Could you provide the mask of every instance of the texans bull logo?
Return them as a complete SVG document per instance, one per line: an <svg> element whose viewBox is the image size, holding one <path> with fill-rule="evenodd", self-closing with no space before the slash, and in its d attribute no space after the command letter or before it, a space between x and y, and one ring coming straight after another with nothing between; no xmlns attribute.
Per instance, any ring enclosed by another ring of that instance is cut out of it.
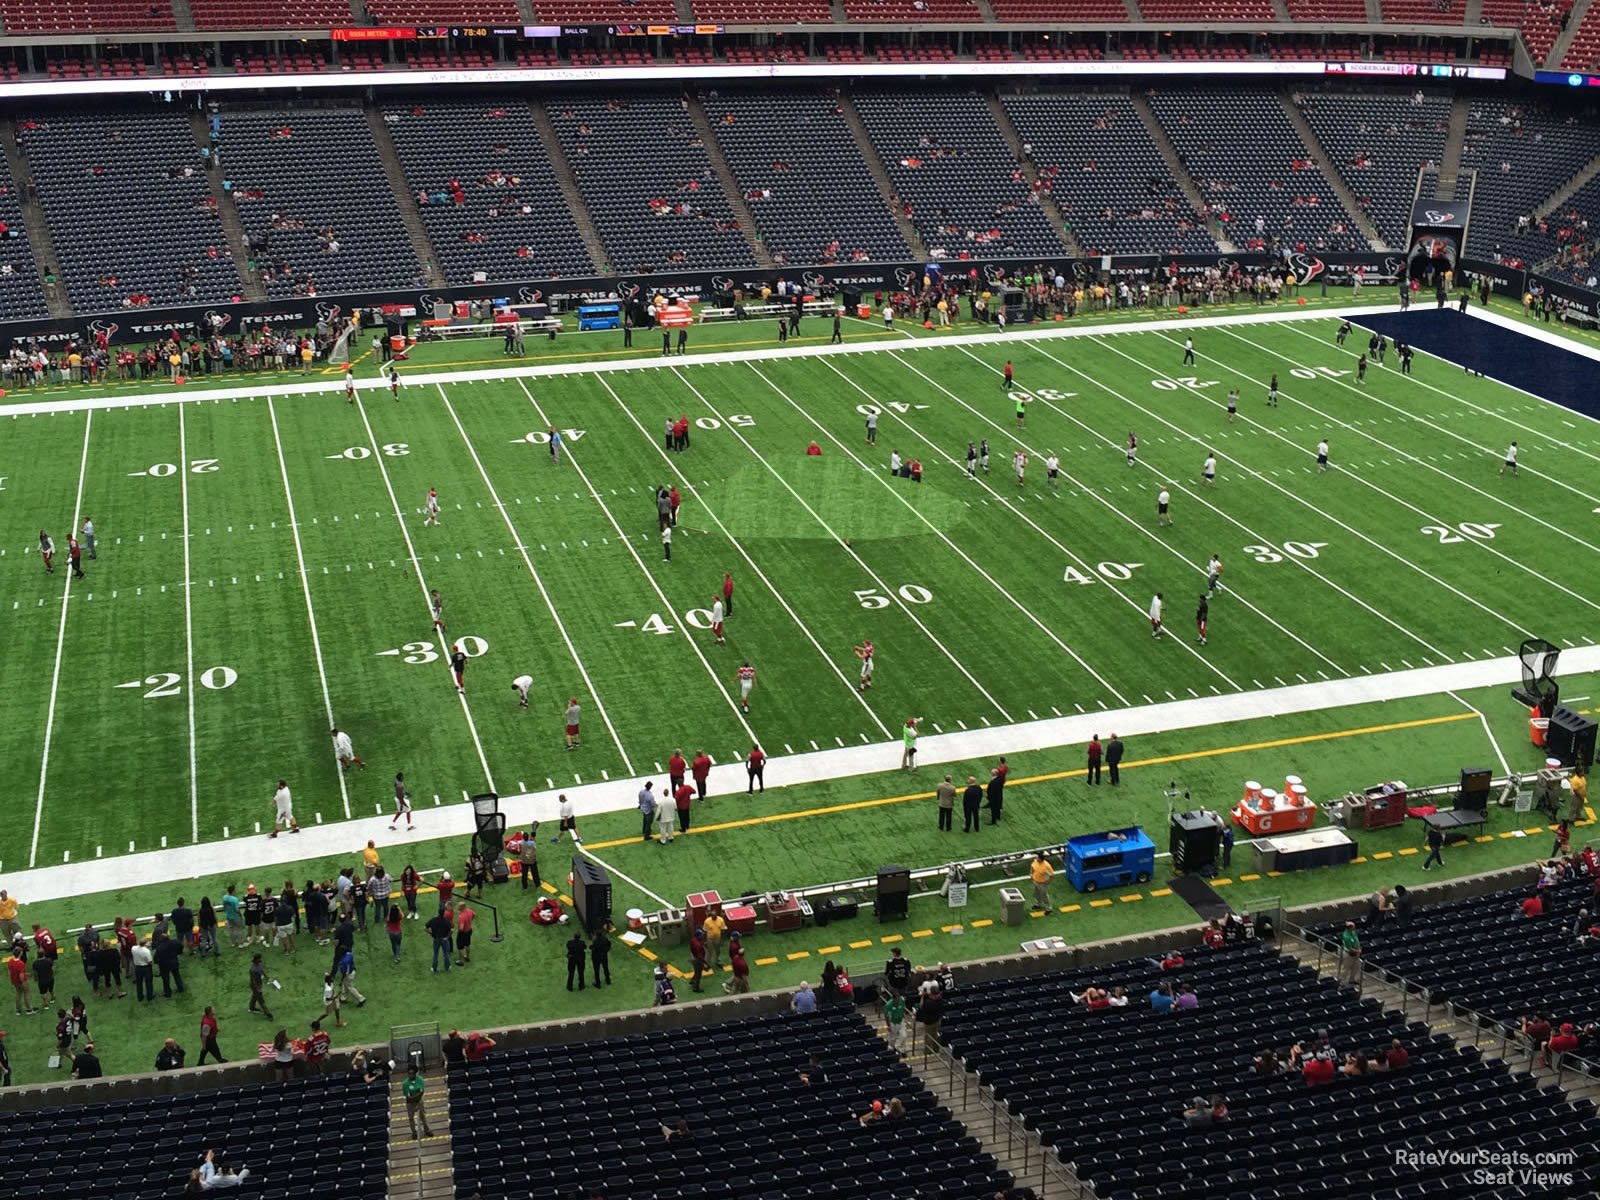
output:
<svg viewBox="0 0 1600 1200"><path fill-rule="evenodd" d="M534 304L542 302L544 297L542 289L527 287L522 287L518 293L519 301L524 304Z"/></svg>
<svg viewBox="0 0 1600 1200"><path fill-rule="evenodd" d="M713 276L710 281L711 288L715 292L724 293L733 291L736 287L735 281L732 277L724 276Z"/></svg>
<svg viewBox="0 0 1600 1200"><path fill-rule="evenodd" d="M998 284L1004 281L1006 277L1006 269L996 264L991 264L984 267L984 275L987 282L994 284Z"/></svg>
<svg viewBox="0 0 1600 1200"><path fill-rule="evenodd" d="M203 318L204 327L209 330L219 330L226 327L232 321L232 315L228 313L221 313L216 310L207 310Z"/></svg>
<svg viewBox="0 0 1600 1200"><path fill-rule="evenodd" d="M1392 255L1383 259L1382 268L1384 273L1390 275L1400 275L1403 261L1397 256Z"/></svg>
<svg viewBox="0 0 1600 1200"><path fill-rule="evenodd" d="M902 288L908 288L914 286L920 279L919 275L913 268L901 267L894 270L894 278L897 285Z"/></svg>
<svg viewBox="0 0 1600 1200"><path fill-rule="evenodd" d="M92 335L103 334L108 341L114 338L119 329L119 324L102 320L95 320L89 323L89 330Z"/></svg>
<svg viewBox="0 0 1600 1200"><path fill-rule="evenodd" d="M1224 274L1229 274L1235 269L1236 265L1234 260L1226 256L1222 256L1217 259L1216 265L1218 270Z"/></svg>
<svg viewBox="0 0 1600 1200"><path fill-rule="evenodd" d="M436 303L436 298L430 294L425 294L420 296L417 304L418 311L424 313L431 314Z"/></svg>
<svg viewBox="0 0 1600 1200"><path fill-rule="evenodd" d="M315 309L319 322L331 324L337 321L342 312L341 306L329 303L318 303Z"/></svg>
<svg viewBox="0 0 1600 1200"><path fill-rule="evenodd" d="M637 283L625 281L619 281L616 289L619 296L629 300L635 299L640 293L640 288Z"/></svg>
<svg viewBox="0 0 1600 1200"><path fill-rule="evenodd" d="M1326 268L1324 263L1320 258L1300 253L1296 253L1289 256L1289 264L1298 284L1303 285L1310 283L1322 276Z"/></svg>
<svg viewBox="0 0 1600 1200"><path fill-rule="evenodd" d="M1078 261L1073 264L1072 273L1075 280L1082 282L1090 280L1094 272L1091 264L1084 261Z"/></svg>
<svg viewBox="0 0 1600 1200"><path fill-rule="evenodd" d="M802 284L805 289L812 292L819 292L827 286L827 278L819 272L809 271L802 274Z"/></svg>
<svg viewBox="0 0 1600 1200"><path fill-rule="evenodd" d="M1429 209L1424 211L1424 218L1428 223L1443 225L1454 224L1458 222L1457 214L1451 211L1446 211Z"/></svg>

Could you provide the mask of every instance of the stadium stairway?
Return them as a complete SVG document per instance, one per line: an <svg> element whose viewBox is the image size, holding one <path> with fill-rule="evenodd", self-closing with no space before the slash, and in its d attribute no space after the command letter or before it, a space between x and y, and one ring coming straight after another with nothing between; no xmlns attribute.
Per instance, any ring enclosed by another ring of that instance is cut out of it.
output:
<svg viewBox="0 0 1600 1200"><path fill-rule="evenodd" d="M1317 164L1320 172L1342 204L1356 229L1375 249L1386 251L1388 247L1371 221L1337 171L1332 166L1329 154L1315 134L1304 115L1287 93L1279 93L1280 104L1291 125L1296 129L1310 156Z"/></svg>
<svg viewBox="0 0 1600 1200"><path fill-rule="evenodd" d="M410 188L380 108L373 104L366 104L364 109L373 140L383 165L388 184L396 199L401 217L418 262L423 265L429 287L446 287L446 281L423 226L416 205L416 198Z"/></svg>
<svg viewBox="0 0 1600 1200"><path fill-rule="evenodd" d="M986 90L985 100L996 126L1017 160L1024 177L1032 187L1037 181L1038 173L1033 163L1023 156L1021 138L997 93ZM1083 249L1055 202L1051 192L1041 192L1041 207L1072 255L1079 258L1086 257Z"/></svg>
<svg viewBox="0 0 1600 1200"><path fill-rule="evenodd" d="M1460 172L1470 107L1467 96L1457 94L1452 101L1445 148L1437 179L1439 194L1453 197Z"/></svg>
<svg viewBox="0 0 1600 1200"><path fill-rule="evenodd" d="M531 98L528 103L534 126L543 142L545 151L566 204L591 260L601 275L610 271L610 258L582 198L560 140L546 109L539 99Z"/></svg>
<svg viewBox="0 0 1600 1200"><path fill-rule="evenodd" d="M709 163L740 225L740 230L751 247L759 267L768 268L775 266L770 252L761 237L753 215L734 176L713 129L699 95L689 95L688 109L705 149Z"/></svg>
<svg viewBox="0 0 1600 1200"><path fill-rule="evenodd" d="M1544 62L1536 65L1558 70L1568 52L1574 39L1582 27L1594 0L1576 0L1571 10L1567 26L1558 36Z"/></svg>
<svg viewBox="0 0 1600 1200"><path fill-rule="evenodd" d="M1469 29L1479 26L1482 14L1482 0L1467 0L1463 16L1463 24Z"/></svg>
<svg viewBox="0 0 1600 1200"><path fill-rule="evenodd" d="M1208 206L1174 145L1157 118L1146 96L1135 89L1129 92L1129 99L1161 154L1171 178L1182 191L1196 213L1207 214ZM1206 226L1221 251L1228 254L1237 253L1237 248L1229 238L1222 224L1206 215Z"/></svg>
<svg viewBox="0 0 1600 1200"><path fill-rule="evenodd" d="M1546 200L1541 203L1535 211L1537 217L1544 218L1561 211L1572 197L1600 173L1600 154L1597 154Z"/></svg>
<svg viewBox="0 0 1600 1200"><path fill-rule="evenodd" d="M244 300L263 303L267 297L259 274L248 268L249 250L238 209L232 194L221 187L222 174L217 170L212 170L208 176L214 204L242 283ZM191 122L197 146L204 147L209 144L209 129L206 114L199 109L191 111Z"/></svg>
<svg viewBox="0 0 1600 1200"><path fill-rule="evenodd" d="M1275 20L1279 22L1287 24L1293 22L1293 17L1287 6L1286 0L1273 0L1273 5Z"/></svg>
<svg viewBox="0 0 1600 1200"><path fill-rule="evenodd" d="M194 31L196 27L190 6L189 0L171 0L171 6L174 14L177 30L182 31Z"/></svg>
<svg viewBox="0 0 1600 1200"><path fill-rule="evenodd" d="M1401 1012L1408 1020L1421 1021L1433 1032L1445 1034L1462 1047L1473 1046L1485 1058L1503 1060L1513 1072L1529 1072L1544 1086L1560 1086L1571 1100L1589 1100L1600 1106L1600 1084L1586 1082L1586 1076L1567 1074L1559 1077L1549 1066L1541 1066L1525 1044L1508 1043L1462 1016L1448 1003L1429 1005L1426 995L1407 990L1394 978L1380 968L1363 970L1357 994L1376 999L1384 1009ZM1337 956L1283 929L1279 936L1278 951L1317 970L1326 977L1337 979Z"/></svg>
<svg viewBox="0 0 1600 1200"><path fill-rule="evenodd" d="M892 202L896 192L852 99L842 91L839 98L842 114L855 139L861 156L877 185L883 202L892 214L902 236L919 261L927 261L928 251L913 222L905 216L901 206Z"/></svg>
<svg viewBox="0 0 1600 1200"><path fill-rule="evenodd" d="M15 119L7 118L0 125L0 138L23 217L23 223L34 262L40 268L42 288L48 313L53 317L61 318L73 316L69 298L59 277L53 282L44 281L43 272L46 267L59 267L59 261L45 215L31 188L32 174L17 144Z"/></svg>
<svg viewBox="0 0 1600 1200"><path fill-rule="evenodd" d="M1381 0L1365 0L1366 18L1367 22L1373 25L1378 25L1382 24Z"/></svg>
<svg viewBox="0 0 1600 1200"><path fill-rule="evenodd" d="M406 1075L398 1069L392 1076L390 1090L390 1123L386 1197L410 1200L454 1200L455 1192L450 1124L448 1082L441 1066L424 1073L427 1089L424 1096L423 1110L434 1136L412 1138L402 1086Z"/></svg>

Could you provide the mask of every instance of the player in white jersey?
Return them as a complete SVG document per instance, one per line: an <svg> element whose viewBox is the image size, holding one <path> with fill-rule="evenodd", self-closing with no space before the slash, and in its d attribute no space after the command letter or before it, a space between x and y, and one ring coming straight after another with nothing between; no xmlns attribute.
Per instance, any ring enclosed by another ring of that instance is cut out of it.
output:
<svg viewBox="0 0 1600 1200"><path fill-rule="evenodd" d="M1059 465L1059 458L1052 452L1047 455L1046 461L1047 481L1052 487L1058 487Z"/></svg>
<svg viewBox="0 0 1600 1200"><path fill-rule="evenodd" d="M1519 474L1517 461L1518 451L1518 445L1517 441L1512 441L1508 447L1500 473L1504 474L1508 468L1514 476Z"/></svg>
<svg viewBox="0 0 1600 1200"><path fill-rule="evenodd" d="M1329 446L1328 440L1324 439L1319 442L1317 449L1317 468L1320 473L1325 473L1328 468Z"/></svg>
<svg viewBox="0 0 1600 1200"><path fill-rule="evenodd" d="M425 516L424 525L439 525L440 507L436 489L430 489L425 500Z"/></svg>
<svg viewBox="0 0 1600 1200"><path fill-rule="evenodd" d="M1158 526L1170 526L1172 522L1170 514L1170 492L1164 484L1158 492L1157 502L1158 510Z"/></svg>
<svg viewBox="0 0 1600 1200"><path fill-rule="evenodd" d="M1220 578L1224 569L1220 556L1214 553L1211 557L1207 569L1207 590L1210 595L1216 594L1220 586Z"/></svg>
<svg viewBox="0 0 1600 1200"><path fill-rule="evenodd" d="M356 393L354 369L347 367L345 374L345 392L347 403L354 403Z"/></svg>
<svg viewBox="0 0 1600 1200"><path fill-rule="evenodd" d="M741 709L748 714L749 708L749 698L755 685L756 675L756 669L746 660L738 670L738 677Z"/></svg>
<svg viewBox="0 0 1600 1200"><path fill-rule="evenodd" d="M513 679L512 684L513 689L518 695L520 708L525 709L529 708L529 693L533 684L532 675L524 674Z"/></svg>
<svg viewBox="0 0 1600 1200"><path fill-rule="evenodd" d="M1162 616L1163 604L1163 595L1159 592L1154 595L1150 604L1149 615L1153 638L1159 639L1163 632Z"/></svg>
<svg viewBox="0 0 1600 1200"><path fill-rule="evenodd" d="M281 828L286 828L291 832L296 833L300 831L293 814L291 792L285 780L279 779L273 799L275 812L275 818L269 838L276 838Z"/></svg>
<svg viewBox="0 0 1600 1200"><path fill-rule="evenodd" d="M861 661L858 691L863 692L871 687L874 668L874 648L871 640L867 638L862 645L853 647L853 652Z"/></svg>
<svg viewBox="0 0 1600 1200"><path fill-rule="evenodd" d="M367 765L355 753L349 735L334 727L331 732L337 759L346 773L353 765L365 770Z"/></svg>
<svg viewBox="0 0 1600 1200"><path fill-rule="evenodd" d="M1020 448L1013 454L1013 467L1019 488L1024 485L1026 468L1028 459L1024 451Z"/></svg>
<svg viewBox="0 0 1600 1200"><path fill-rule="evenodd" d="M395 828L401 817L405 817L408 830L413 829L412 818L412 804L410 795L404 784L403 773L397 773L394 782L394 795L396 807L396 812L391 821L391 829Z"/></svg>
<svg viewBox="0 0 1600 1200"><path fill-rule="evenodd" d="M440 632L445 632L446 627L441 596L437 589L431 589L429 599L434 629Z"/></svg>
<svg viewBox="0 0 1600 1200"><path fill-rule="evenodd" d="M1202 472L1203 484L1209 486L1214 485L1216 473L1216 457L1213 451L1209 451L1203 463Z"/></svg>
<svg viewBox="0 0 1600 1200"><path fill-rule="evenodd" d="M401 385L401 380L396 366L391 362L385 367L384 371L388 380L393 399L398 402Z"/></svg>
<svg viewBox="0 0 1600 1200"><path fill-rule="evenodd" d="M723 628L724 616L723 599L719 595L714 597L711 609L712 630L717 644L725 644L725 640Z"/></svg>

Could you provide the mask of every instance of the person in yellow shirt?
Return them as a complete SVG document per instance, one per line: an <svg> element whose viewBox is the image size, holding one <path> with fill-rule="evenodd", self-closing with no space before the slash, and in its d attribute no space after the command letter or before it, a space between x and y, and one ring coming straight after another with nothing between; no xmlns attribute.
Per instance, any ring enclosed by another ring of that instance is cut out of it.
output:
<svg viewBox="0 0 1600 1200"><path fill-rule="evenodd" d="M375 845L375 841L370 839L362 853L366 878L371 878L380 862L380 854Z"/></svg>
<svg viewBox="0 0 1600 1200"><path fill-rule="evenodd" d="M1587 780L1581 762L1574 770L1568 780L1572 795L1572 801L1569 811L1569 820L1580 820L1586 816L1585 810L1587 806Z"/></svg>
<svg viewBox="0 0 1600 1200"><path fill-rule="evenodd" d="M1050 907L1048 887L1055 873L1042 850L1036 854L1030 872L1034 890L1034 900L1033 909L1041 911L1049 911Z"/></svg>
<svg viewBox="0 0 1600 1200"><path fill-rule="evenodd" d="M17 920L18 912L18 901L5 890L0 890L0 946L9 947L21 931Z"/></svg>
<svg viewBox="0 0 1600 1200"><path fill-rule="evenodd" d="M712 969L718 970L722 967L726 937L727 921L718 910L713 910L703 920L701 926L705 939Z"/></svg>

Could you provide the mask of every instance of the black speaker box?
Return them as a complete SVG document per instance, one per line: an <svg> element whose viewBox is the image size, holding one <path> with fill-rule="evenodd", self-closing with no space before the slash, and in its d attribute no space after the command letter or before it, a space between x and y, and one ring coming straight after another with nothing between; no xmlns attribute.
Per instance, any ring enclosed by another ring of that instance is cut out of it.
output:
<svg viewBox="0 0 1600 1200"><path fill-rule="evenodd" d="M886 894L880 893L874 901L874 912L880 922L893 918L905 918L908 914L908 892Z"/></svg>
<svg viewBox="0 0 1600 1200"><path fill-rule="evenodd" d="M1563 766L1571 767L1581 762L1586 767L1594 765L1597 739L1597 726L1595 721L1565 706L1558 706L1551 715L1545 747L1548 754L1559 759Z"/></svg>
<svg viewBox="0 0 1600 1200"><path fill-rule="evenodd" d="M1218 859L1221 833L1214 819L1200 812L1172 813L1170 829L1170 845L1171 865L1174 873L1207 872L1214 870Z"/></svg>
<svg viewBox="0 0 1600 1200"><path fill-rule="evenodd" d="M879 868L877 883L877 893L880 897L886 895L904 895L910 892L910 870L904 866L886 865Z"/></svg>
<svg viewBox="0 0 1600 1200"><path fill-rule="evenodd" d="M612 885L604 868L579 854L572 857L573 895L577 919L586 931L592 933L610 923L612 908Z"/></svg>
<svg viewBox="0 0 1600 1200"><path fill-rule="evenodd" d="M1456 802L1457 807L1481 810L1486 809L1492 780L1492 771L1488 768L1463 768L1460 777L1460 787Z"/></svg>

